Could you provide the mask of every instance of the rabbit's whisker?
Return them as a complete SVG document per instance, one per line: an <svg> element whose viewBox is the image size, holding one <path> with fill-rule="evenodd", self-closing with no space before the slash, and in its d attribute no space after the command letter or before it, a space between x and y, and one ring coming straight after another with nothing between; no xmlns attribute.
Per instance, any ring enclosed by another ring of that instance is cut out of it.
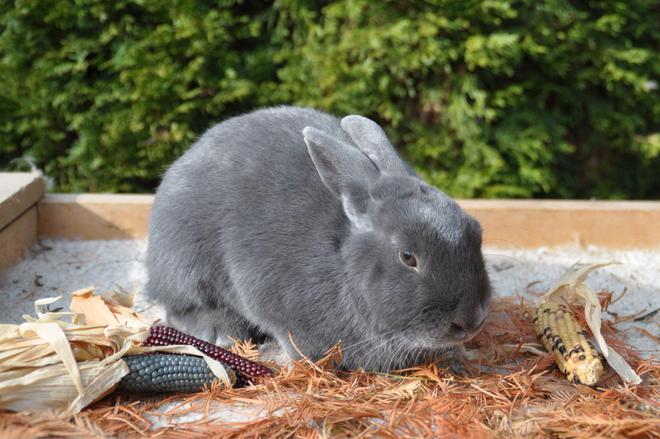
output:
<svg viewBox="0 0 660 439"><path fill-rule="evenodd" d="M381 349L387 346L387 344L394 340L399 334L393 334L392 336L385 338L385 340L370 350L364 355L367 360L364 365L369 365L372 360L376 359L380 349ZM380 362L376 364L380 364Z"/></svg>
<svg viewBox="0 0 660 439"><path fill-rule="evenodd" d="M374 342L386 337L393 336L397 330L390 330L383 334L380 334L362 341L351 345L354 346L358 344L362 344L361 348L356 349L350 354L354 356L359 352L366 348L373 346L367 342ZM347 349L344 349L344 354L348 354Z"/></svg>
<svg viewBox="0 0 660 439"><path fill-rule="evenodd" d="M396 331L397 330L391 330L381 334L377 334L373 336L368 338L346 346L341 346L341 348L345 353L349 349L361 344L363 344L374 340L378 338L390 335Z"/></svg>
<svg viewBox="0 0 660 439"><path fill-rule="evenodd" d="M405 346L404 344L398 344L400 345L394 347L394 351L390 356L389 360L385 369L385 371L389 371L393 369L391 369L392 364L396 358L396 356L401 349L406 347Z"/></svg>

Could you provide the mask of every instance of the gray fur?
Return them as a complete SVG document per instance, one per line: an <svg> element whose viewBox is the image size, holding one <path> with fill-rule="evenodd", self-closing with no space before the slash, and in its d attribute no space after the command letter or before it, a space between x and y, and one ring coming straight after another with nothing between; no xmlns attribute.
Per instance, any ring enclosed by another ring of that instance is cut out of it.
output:
<svg viewBox="0 0 660 439"><path fill-rule="evenodd" d="M344 367L386 370L409 366L437 355L473 333L484 319L491 289L481 253L481 227L448 196L424 183L398 156L380 127L368 119L354 115L341 120L316 110L279 106L232 118L208 130L166 173L156 195L151 219L147 265L149 275L147 295L166 306L169 323L194 335L225 344L229 337L274 338L294 357L298 350L315 360L340 340L344 349ZM420 261L417 269L402 264L398 251L411 249Z"/></svg>

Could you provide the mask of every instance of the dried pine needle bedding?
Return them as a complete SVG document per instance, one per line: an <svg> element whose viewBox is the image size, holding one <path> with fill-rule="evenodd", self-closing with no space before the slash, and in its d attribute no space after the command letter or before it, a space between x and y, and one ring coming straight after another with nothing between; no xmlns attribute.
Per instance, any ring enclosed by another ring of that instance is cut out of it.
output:
<svg viewBox="0 0 660 439"><path fill-rule="evenodd" d="M219 380L203 392L151 398L113 393L76 413L59 410L0 412L0 437L131 437L154 436L191 438L199 437L354 437L358 435L393 437L528 437L549 436L572 437L660 437L660 363L657 358L644 359L625 343L610 320L601 320L600 311L612 301L611 292L593 293L581 283L593 267L578 267L568 272L540 301L533 303L521 298L497 298L493 302L488 323L480 334L465 346L463 362L464 374L456 375L433 364L389 374L335 371L333 367L341 355L340 347L335 347L320 361L298 360L283 366L267 364L276 372L275 376L262 378L251 386L233 387ZM547 352L536 334L533 321L537 308L545 303L561 304L589 336L602 356L602 371L595 386L576 385L568 380L555 361L556 352ZM258 360L260 354L250 342L237 342L232 351L244 358ZM216 415L230 409L234 411L233 422ZM96 355L84 350L75 353L76 360ZM120 352L121 346L100 347ZM123 317L128 321L138 315Z"/></svg>

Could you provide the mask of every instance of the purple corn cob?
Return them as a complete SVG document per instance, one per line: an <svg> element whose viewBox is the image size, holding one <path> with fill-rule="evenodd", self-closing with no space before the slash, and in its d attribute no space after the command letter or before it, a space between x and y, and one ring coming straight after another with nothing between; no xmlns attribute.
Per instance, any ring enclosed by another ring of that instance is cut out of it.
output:
<svg viewBox="0 0 660 439"><path fill-rule="evenodd" d="M237 374L241 378L251 381L256 378L268 376L273 376L273 371L262 365L246 359L227 350L192 336L188 335L170 327L164 326L152 326L149 331L149 335L142 345L147 346L188 345L196 347L197 349L210 357L232 368Z"/></svg>

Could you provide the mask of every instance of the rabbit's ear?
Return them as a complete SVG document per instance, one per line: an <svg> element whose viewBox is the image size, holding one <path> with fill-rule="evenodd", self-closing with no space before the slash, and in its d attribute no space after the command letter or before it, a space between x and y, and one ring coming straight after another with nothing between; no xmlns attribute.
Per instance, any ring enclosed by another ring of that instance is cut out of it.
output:
<svg viewBox="0 0 660 439"><path fill-rule="evenodd" d="M370 228L370 222L366 216L367 205L369 197L369 182L377 178L380 173L376 165L359 149L322 131L308 126L303 129L303 136L313 162L322 181L329 190L342 200L344 211L355 227L366 229Z"/></svg>
<svg viewBox="0 0 660 439"><path fill-rule="evenodd" d="M396 174L399 173L410 174L411 170L401 159L396 152L383 129L375 122L365 117L357 115L350 115L345 117L341 121L341 126L358 146L383 172Z"/></svg>

